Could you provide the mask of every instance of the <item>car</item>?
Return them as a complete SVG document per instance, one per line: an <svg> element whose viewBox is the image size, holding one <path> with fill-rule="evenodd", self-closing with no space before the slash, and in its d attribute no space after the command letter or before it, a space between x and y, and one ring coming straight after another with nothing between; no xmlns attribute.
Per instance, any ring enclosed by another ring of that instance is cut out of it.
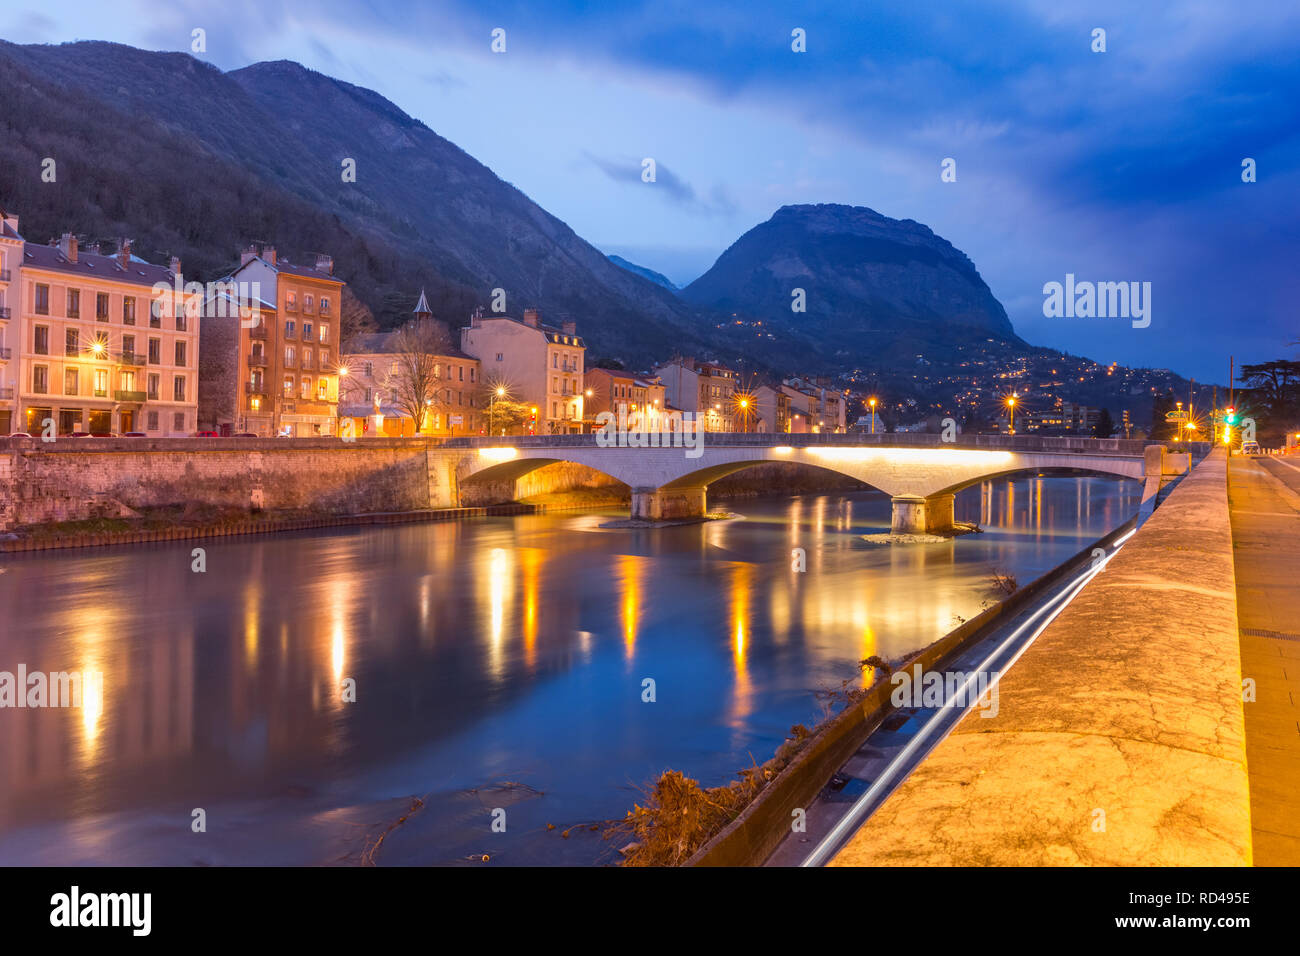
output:
<svg viewBox="0 0 1300 956"><path fill-rule="evenodd" d="M148 437L146 432L134 431L123 433L122 437L129 437L133 438L138 437Z"/></svg>
<svg viewBox="0 0 1300 956"><path fill-rule="evenodd" d="M1262 454L1261 448L1257 442L1253 441L1243 441L1241 448L1242 455L1258 455Z"/></svg>
<svg viewBox="0 0 1300 956"><path fill-rule="evenodd" d="M193 437L208 438L215 438L220 437L219 432L208 430L196 432Z"/></svg>
<svg viewBox="0 0 1300 956"><path fill-rule="evenodd" d="M91 437L98 438L116 438L121 437L116 433L92 433Z"/></svg>
<svg viewBox="0 0 1300 956"><path fill-rule="evenodd" d="M233 437L238 438L255 438L260 437L254 433L244 432L233 434Z"/></svg>
<svg viewBox="0 0 1300 956"><path fill-rule="evenodd" d="M89 438L94 437L92 433L88 431L74 431L65 437L78 438Z"/></svg>
<svg viewBox="0 0 1300 956"><path fill-rule="evenodd" d="M25 432L13 432L7 437L14 438L33 438L32 434Z"/></svg>

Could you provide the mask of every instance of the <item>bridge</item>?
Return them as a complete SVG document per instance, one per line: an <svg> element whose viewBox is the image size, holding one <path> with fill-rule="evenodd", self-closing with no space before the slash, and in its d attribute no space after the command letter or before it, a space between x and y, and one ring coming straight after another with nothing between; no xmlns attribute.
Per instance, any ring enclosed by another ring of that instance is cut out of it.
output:
<svg viewBox="0 0 1300 956"><path fill-rule="evenodd" d="M441 446L447 451L463 449L455 467L457 485L513 480L551 463L570 462L587 466L631 487L633 518L652 520L704 517L707 509L707 487L713 481L759 463L774 462L812 466L849 476L892 496L892 530L896 533L941 533L953 527L953 498L960 489L994 478L1020 473L1109 475L1145 482L1144 500L1153 499L1164 476L1187 470L1188 455L1167 455L1166 444L1138 440L1035 436L971 435L944 442L939 435L905 433L879 435L703 433L699 447L619 447L598 445L595 435L541 436L451 439ZM1209 450L1206 444L1180 446L1199 458Z"/></svg>

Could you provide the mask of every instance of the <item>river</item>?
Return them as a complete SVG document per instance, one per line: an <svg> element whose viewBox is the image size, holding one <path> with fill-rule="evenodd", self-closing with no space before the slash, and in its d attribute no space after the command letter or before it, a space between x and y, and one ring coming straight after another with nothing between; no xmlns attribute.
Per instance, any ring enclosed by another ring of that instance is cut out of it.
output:
<svg viewBox="0 0 1300 956"><path fill-rule="evenodd" d="M768 759L794 723L812 724L823 715L813 691L861 679L855 662L874 653L892 659L932 642L994 598L992 570L1008 570L1024 585L1126 520L1138 506L1138 484L1109 479L1053 477L994 481L958 494L957 519L980 522L986 531L941 544L880 547L860 538L889 528L889 498L874 492L737 499L726 504L740 519L652 530L602 529L612 512L579 512L0 557L0 671L87 671L104 675L79 708L0 708L0 863L11 864L455 864L589 864L616 860L613 845L588 828L561 835L571 825L620 817L664 769L679 769L709 786L725 782L738 768ZM204 548L206 571L193 571L192 547ZM796 547L806 552L806 571L792 567Z"/></svg>

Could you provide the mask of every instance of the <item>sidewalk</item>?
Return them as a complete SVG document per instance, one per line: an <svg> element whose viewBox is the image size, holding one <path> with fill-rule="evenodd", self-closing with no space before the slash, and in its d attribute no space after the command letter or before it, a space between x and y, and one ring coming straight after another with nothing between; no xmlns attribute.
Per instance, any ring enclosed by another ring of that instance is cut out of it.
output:
<svg viewBox="0 0 1300 956"><path fill-rule="evenodd" d="M1229 471L1229 497L1236 573L1242 676L1256 680L1257 700L1244 706L1254 860L1257 865L1300 866L1300 469L1280 460L1233 457Z"/></svg>

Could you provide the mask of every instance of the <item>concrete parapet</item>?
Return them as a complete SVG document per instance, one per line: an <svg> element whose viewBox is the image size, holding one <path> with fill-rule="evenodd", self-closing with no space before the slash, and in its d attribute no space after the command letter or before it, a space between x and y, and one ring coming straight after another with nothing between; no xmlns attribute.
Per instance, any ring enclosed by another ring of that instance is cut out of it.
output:
<svg viewBox="0 0 1300 956"><path fill-rule="evenodd" d="M1219 448L1192 471L1108 565L1039 637L999 685L999 710L995 718L967 716L839 853L832 865L1250 865L1252 854L1233 555L1226 489L1226 455Z"/></svg>

